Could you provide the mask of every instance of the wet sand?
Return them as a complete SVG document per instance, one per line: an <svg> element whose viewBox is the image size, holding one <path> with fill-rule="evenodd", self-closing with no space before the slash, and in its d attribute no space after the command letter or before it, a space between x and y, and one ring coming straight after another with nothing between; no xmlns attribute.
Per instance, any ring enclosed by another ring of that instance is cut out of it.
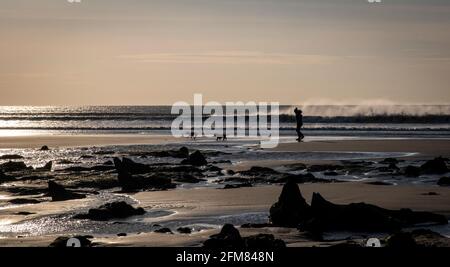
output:
<svg viewBox="0 0 450 267"><path fill-rule="evenodd" d="M284 143L280 144L277 148L271 149L277 151L301 151L305 152L324 151L357 152L401 152L418 153L422 156L442 156L446 157L450 156L450 140L444 139L386 139L380 140L374 139L376 140L341 140L319 141Z"/></svg>
<svg viewBox="0 0 450 267"><path fill-rule="evenodd" d="M178 139L168 135L119 135L115 134L113 135L43 135L21 136L0 136L0 148L39 148L45 145L52 147L70 147L93 146L120 145L156 144L183 141L186 139Z"/></svg>
<svg viewBox="0 0 450 267"><path fill-rule="evenodd" d="M227 190L206 188L148 192L141 192L131 196L138 200L140 206L148 210L155 209L164 209L175 211L173 215L157 218L154 223L163 223L167 221L186 221L194 219L251 212L267 212L272 204L276 202L283 187L276 185L258 187L231 189ZM389 186L371 185L358 182L349 182L345 183L319 184L304 184L299 186L305 199L310 202L312 192L319 192L327 199L338 204L347 204L353 202L365 202L391 209L410 208L416 211L427 211L439 213L450 218L450 188L434 186ZM106 236L94 238L94 242L107 246L199 246L212 234L217 233L218 229L191 233L190 235L178 234L165 234L153 233L131 234L125 237ZM67 202L46 203L13 208L5 210L0 210L0 218L7 218L15 217L16 222L21 220L30 219L30 217L11 215L20 211L32 211L37 213L31 217L67 212L73 204L78 205L84 200ZM240 229L243 236L260 232L268 232L287 241L288 245L295 246L311 245L311 241L299 235L295 229L277 228L267 228L263 229ZM11 246L30 245L47 246L59 235L48 235L39 237L31 237L9 238L0 239L0 246ZM429 192L434 192L438 195L423 195ZM317 245L322 243L312 242Z"/></svg>

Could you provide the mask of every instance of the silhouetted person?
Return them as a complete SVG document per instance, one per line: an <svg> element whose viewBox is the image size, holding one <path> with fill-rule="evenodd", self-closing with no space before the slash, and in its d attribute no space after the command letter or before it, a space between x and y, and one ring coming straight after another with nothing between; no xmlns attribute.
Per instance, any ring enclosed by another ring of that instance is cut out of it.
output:
<svg viewBox="0 0 450 267"><path fill-rule="evenodd" d="M297 108L294 109L294 110L296 118L296 122L297 126L296 125L296 130L298 137L296 140L299 142L301 142L304 137L304 136L301 131L301 127L303 126L303 118L302 111Z"/></svg>

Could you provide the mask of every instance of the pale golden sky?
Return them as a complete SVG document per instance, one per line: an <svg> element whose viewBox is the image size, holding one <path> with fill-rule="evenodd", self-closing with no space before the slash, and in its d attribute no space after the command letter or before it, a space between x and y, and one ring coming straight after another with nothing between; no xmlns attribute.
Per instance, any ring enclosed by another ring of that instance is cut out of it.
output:
<svg viewBox="0 0 450 267"><path fill-rule="evenodd" d="M365 0L105 0L84 0L79 4L71 4L64 0L0 0L0 105L169 104L179 101L192 101L194 93L203 93L205 100L226 101L279 101L284 104L309 103L385 103L450 103L450 0L382 0L382 4L370 4Z"/></svg>

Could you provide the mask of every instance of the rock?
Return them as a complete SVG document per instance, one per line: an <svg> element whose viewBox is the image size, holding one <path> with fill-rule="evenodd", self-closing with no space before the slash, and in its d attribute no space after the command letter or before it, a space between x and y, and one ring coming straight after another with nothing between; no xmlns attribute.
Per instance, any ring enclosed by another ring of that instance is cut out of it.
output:
<svg viewBox="0 0 450 267"><path fill-rule="evenodd" d="M411 234L412 233L399 232L389 236L386 240L386 247L394 248L409 249L416 247L417 247L417 245L414 239Z"/></svg>
<svg viewBox="0 0 450 267"><path fill-rule="evenodd" d="M302 221L310 219L310 206L306 202L301 193L297 184L294 180L289 180L283 187L281 194L278 200L270 209L270 220L275 226L292 227L297 227Z"/></svg>
<svg viewBox="0 0 450 267"><path fill-rule="evenodd" d="M176 230L180 233L185 234L190 234L192 232L191 228L187 227L180 227Z"/></svg>
<svg viewBox="0 0 450 267"><path fill-rule="evenodd" d="M248 182L247 183L231 184L227 184L222 188L225 189L234 189L244 187L252 187L252 184Z"/></svg>
<svg viewBox="0 0 450 267"><path fill-rule="evenodd" d="M74 164L74 162L66 159L61 159L63 160L60 160L56 163L64 165L67 164Z"/></svg>
<svg viewBox="0 0 450 267"><path fill-rule="evenodd" d="M41 202L35 199L18 198L15 199L12 199L8 201L9 203L14 204L20 205L21 204L36 204Z"/></svg>
<svg viewBox="0 0 450 267"><path fill-rule="evenodd" d="M170 228L161 228L156 230L153 232L157 233L172 234L173 234L173 233Z"/></svg>
<svg viewBox="0 0 450 267"><path fill-rule="evenodd" d="M279 239L275 239L273 235L271 234L259 234L250 236L244 238L245 247L248 248L282 248L286 247L286 245L284 241Z"/></svg>
<svg viewBox="0 0 450 267"><path fill-rule="evenodd" d="M126 172L132 174L139 174L148 173L152 171L152 169L150 166L143 164L134 162L134 161L128 158L124 157L121 161L118 157L113 159L115 167L118 171Z"/></svg>
<svg viewBox="0 0 450 267"><path fill-rule="evenodd" d="M63 201L73 199L78 199L85 198L85 195L76 193L66 190L63 186L58 184L53 181L48 181L48 194L52 199L52 201Z"/></svg>
<svg viewBox="0 0 450 267"><path fill-rule="evenodd" d="M434 196L439 195L438 193L434 192L429 192L421 194L422 195Z"/></svg>
<svg viewBox="0 0 450 267"><path fill-rule="evenodd" d="M241 236L238 230L231 224L225 224L222 228L220 233L210 236L210 238L203 243L203 246L207 248L243 248L245 245L244 241Z"/></svg>
<svg viewBox="0 0 450 267"><path fill-rule="evenodd" d="M421 166L420 168L422 173L425 174L444 174L450 171L449 170L447 167L445 159L441 157L437 157L437 158L428 161L422 165Z"/></svg>
<svg viewBox="0 0 450 267"><path fill-rule="evenodd" d="M104 221L116 218L126 218L132 216L145 214L145 210L142 208L135 208L129 204L124 201L119 201L117 202L113 202L104 204L97 208L89 209L88 214L79 214L74 216L75 219L88 219L96 221Z"/></svg>
<svg viewBox="0 0 450 267"><path fill-rule="evenodd" d="M367 182L365 183L371 185L375 185L390 186L394 184L390 183L381 181L374 181L372 182Z"/></svg>
<svg viewBox="0 0 450 267"><path fill-rule="evenodd" d="M259 223L261 224L253 223L246 223L241 225L241 228L260 228L271 227L274 225L267 223Z"/></svg>
<svg viewBox="0 0 450 267"><path fill-rule="evenodd" d="M325 174L323 175L328 176L335 176L340 175L336 172L334 171L328 171L323 173Z"/></svg>
<svg viewBox="0 0 450 267"><path fill-rule="evenodd" d="M264 176L277 175L281 173L270 168L266 167L253 166L249 170L238 172L242 175L247 176Z"/></svg>
<svg viewBox="0 0 450 267"><path fill-rule="evenodd" d="M182 147L178 150L173 150L155 151L147 153L151 156L156 157L165 157L182 158L186 158L189 156L189 152L188 148L184 147Z"/></svg>
<svg viewBox="0 0 450 267"><path fill-rule="evenodd" d="M197 178L192 175L188 174L185 173L179 177L174 178L174 179L176 182L185 183L198 183L202 181L207 181L204 179Z"/></svg>
<svg viewBox="0 0 450 267"><path fill-rule="evenodd" d="M24 157L20 155L14 154L10 154L12 155L4 155L0 156L0 160L8 160L23 159Z"/></svg>
<svg viewBox="0 0 450 267"><path fill-rule="evenodd" d="M18 212L14 213L15 215L26 216L31 215L36 213L31 212L21 211L22 212Z"/></svg>
<svg viewBox="0 0 450 267"><path fill-rule="evenodd" d="M14 180L14 177L7 175L0 169L0 183L6 182Z"/></svg>
<svg viewBox="0 0 450 267"><path fill-rule="evenodd" d="M36 168L37 171L51 171L53 164L53 163L54 162L50 161L48 162L42 167Z"/></svg>
<svg viewBox="0 0 450 267"><path fill-rule="evenodd" d="M39 149L42 151L48 151L49 149L50 148L46 145L43 146Z"/></svg>
<svg viewBox="0 0 450 267"><path fill-rule="evenodd" d="M450 247L450 238L449 238L427 229L418 229L413 231L412 230L411 235L414 239L417 245L421 247Z"/></svg>
<svg viewBox="0 0 450 267"><path fill-rule="evenodd" d="M91 247L92 243L89 239L94 238L91 236L61 236L57 238L48 246L53 247L68 247L67 241L71 238L75 238L79 240L81 245L81 247Z"/></svg>
<svg viewBox="0 0 450 267"><path fill-rule="evenodd" d="M410 177L416 177L420 176L421 172L421 168L414 166L409 165L409 166L406 167L403 172L405 176Z"/></svg>
<svg viewBox="0 0 450 267"><path fill-rule="evenodd" d="M378 163L383 164L389 164L387 165L393 164L397 164L400 162L395 158L386 158Z"/></svg>
<svg viewBox="0 0 450 267"><path fill-rule="evenodd" d="M450 177L442 177L442 179L441 177L437 183L438 185L443 186L450 186Z"/></svg>
<svg viewBox="0 0 450 267"><path fill-rule="evenodd" d="M136 164L130 160L125 158L121 162L119 158L114 158L115 167L118 173L118 179L119 183L122 188L122 191L127 192L146 189L156 189L163 190L173 188L177 186L171 182L173 181L170 178L162 177L157 174L152 175L148 177L138 176L133 176L130 172L134 165L141 170L141 171L150 167L142 164Z"/></svg>
<svg viewBox="0 0 450 267"><path fill-rule="evenodd" d="M282 248L286 246L284 241L279 239L275 239L272 234L259 234L246 237L242 238L239 232L233 225L229 224L225 224L222 228L221 232L218 234L210 236L211 237L202 244L206 248Z"/></svg>
<svg viewBox="0 0 450 267"><path fill-rule="evenodd" d="M1 170L5 172L14 172L19 171L30 170L33 168L31 167L27 167L25 163L24 162L8 161L8 162L1 164L0 165L0 170Z"/></svg>
<svg viewBox="0 0 450 267"><path fill-rule="evenodd" d="M326 200L318 193L313 193L311 205L312 219L302 224L301 229L309 231L319 233L326 231L350 231L383 232L391 232L400 230L402 228L424 223L447 224L447 220L445 216L440 215L428 212L414 212L409 209L391 210L385 209L374 205L363 203L353 203L346 205L340 205L334 204Z"/></svg>
<svg viewBox="0 0 450 267"><path fill-rule="evenodd" d="M128 235L125 233L118 233L117 236L119 237L123 237Z"/></svg>
<svg viewBox="0 0 450 267"><path fill-rule="evenodd" d="M199 150L196 151L188 156L187 158L182 161L181 160L181 164L184 164L196 166L200 166L207 165L207 162L204 156Z"/></svg>
<svg viewBox="0 0 450 267"><path fill-rule="evenodd" d="M333 171L340 170L344 169L344 166L340 165L325 164L323 165L311 165L306 169L310 172L316 172Z"/></svg>
<svg viewBox="0 0 450 267"><path fill-rule="evenodd" d="M294 181L298 184L307 183L330 183L334 181L336 180L334 180L317 178L311 173L307 172L309 173L303 174L285 174L280 178L276 178L269 181L276 183L285 183L290 180Z"/></svg>

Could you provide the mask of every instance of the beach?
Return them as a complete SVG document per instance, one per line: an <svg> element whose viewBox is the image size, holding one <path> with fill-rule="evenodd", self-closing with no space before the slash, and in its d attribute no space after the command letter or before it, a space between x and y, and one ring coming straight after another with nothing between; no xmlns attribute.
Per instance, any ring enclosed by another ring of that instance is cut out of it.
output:
<svg viewBox="0 0 450 267"><path fill-rule="evenodd" d="M236 148L248 154L248 159L228 162L234 156L226 153L227 149L243 142L192 141L164 136L99 136L51 136L35 138L33 142L23 137L11 137L2 140L2 148L16 149L50 157L56 162L52 154L65 155L60 151L84 151L76 156L86 155L86 163L76 162L67 166L85 166L86 169L71 169L61 164L54 164L53 169L40 172L28 170L12 172L17 177L16 181L3 183L0 201L0 246L47 246L59 236L67 234L92 235L91 241L100 246L201 246L209 236L220 231L220 227L225 223L232 223L239 229L243 237L259 233L271 234L285 242L287 246L327 246L347 242L337 234L328 234L334 238L320 241L311 239L294 228L268 226L255 228L238 226L248 223L259 224L268 223L269 210L278 199L282 190L285 173L293 173L302 178L306 171L312 173L316 178L297 183L302 195L310 205L313 192L318 192L329 201L338 204L363 202L394 210L406 208L416 211L433 212L450 218L450 187L437 185L436 181L443 175L422 175L415 178L402 178L391 171L384 170L381 162L392 153L399 153L399 170L410 164L416 165L439 156L447 157L450 153L450 141L437 139L331 140L281 143L277 148L269 151L259 149L253 145L248 153L248 148ZM177 177L178 173L167 168L177 166L178 152L170 152L165 165L154 165L153 172L160 169L160 175L172 177L176 187L127 193L117 189L115 170L98 164L114 157L130 157L137 162L147 162L150 158L167 158L161 151L175 151L181 145L188 147L190 151L198 149L217 167L202 169L203 174L194 174L198 171L190 167L186 171L199 178L196 182ZM73 214L81 213L100 204L120 200L124 200L145 210L147 215L99 222L72 219ZM61 201L49 201L46 193L49 176L53 180L74 192L85 194L85 198ZM328 156L321 160L323 153L362 153L346 161ZM317 166L334 166L336 174L327 178L325 169L319 171ZM450 235L448 225L429 228L444 235ZM181 227L188 227L193 231L189 234L182 234L176 231ZM8 204L11 199L27 199L23 204ZM169 228L173 234L154 232L162 227ZM36 152L43 144L50 146L50 151ZM253 153L271 156L277 160L268 160L261 156L254 157ZM272 170L261 169L259 174L252 173L255 166ZM299 172L295 171L303 163L306 169ZM360 241L371 235L365 232L364 237L354 238ZM341 175L347 168L351 168L351 174ZM142 146L152 148L144 153ZM370 182L390 180L379 184ZM363 166L360 161L371 162ZM279 153L289 155L283 158ZM27 156L20 160L27 162Z"/></svg>

